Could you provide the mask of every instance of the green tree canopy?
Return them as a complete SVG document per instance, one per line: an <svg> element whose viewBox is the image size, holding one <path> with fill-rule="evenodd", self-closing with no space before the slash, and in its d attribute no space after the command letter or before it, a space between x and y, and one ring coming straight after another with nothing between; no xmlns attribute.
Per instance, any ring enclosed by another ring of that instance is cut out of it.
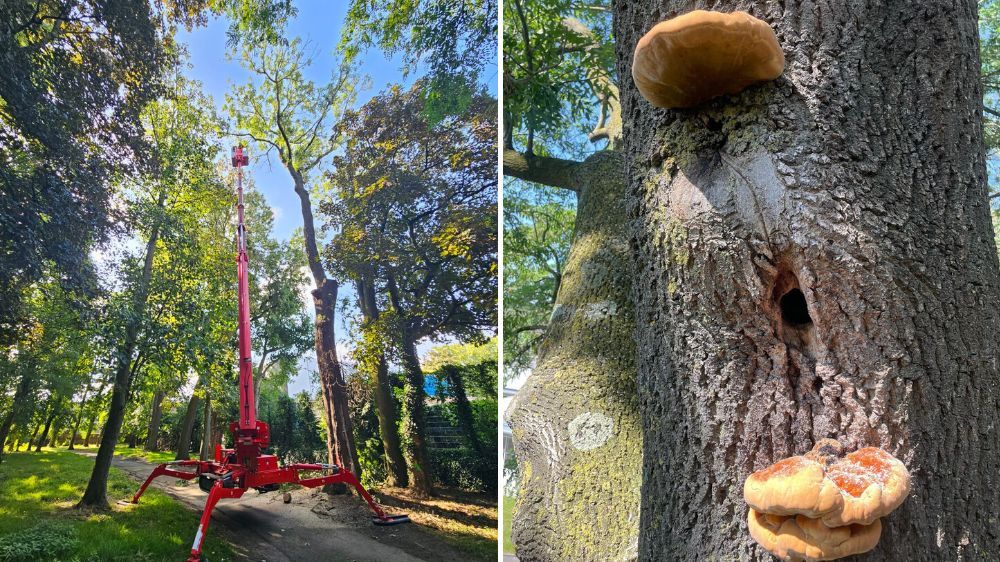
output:
<svg viewBox="0 0 1000 562"><path fill-rule="evenodd" d="M347 61L353 61L358 54L375 45L388 55L402 54L404 76L421 66L426 67L424 94L428 102L423 109L432 120L464 111L477 91L482 72L488 61L496 60L497 32L497 2L493 0L396 0L385 2L373 0L351 0L339 47Z"/></svg>
<svg viewBox="0 0 1000 562"><path fill-rule="evenodd" d="M117 173L149 162L139 117L143 107L159 93L161 69L170 61L162 41L148 1L61 0L41 2L14 0L0 4L0 57L5 62L0 77L0 269L5 273L0 281L0 343L9 343L21 322L20 308L27 287L51 267L55 278L68 286L89 287L94 281L86 256L92 243L104 239L111 224L109 180Z"/></svg>
<svg viewBox="0 0 1000 562"><path fill-rule="evenodd" d="M496 122L494 101L480 94L465 114L445 119L432 126L423 115L426 100L420 83L406 92L397 86L367 102L360 110L347 112L337 127L337 133L348 137L343 155L334 156L334 171L328 176L334 195L319 206L338 228L326 250L326 258L337 273L352 279L369 272L378 280L376 290L383 304L380 309L394 311L403 329L415 340L430 336L450 335L462 339L482 339L483 332L494 328L496 319L496 206L497 196L495 142Z"/></svg>

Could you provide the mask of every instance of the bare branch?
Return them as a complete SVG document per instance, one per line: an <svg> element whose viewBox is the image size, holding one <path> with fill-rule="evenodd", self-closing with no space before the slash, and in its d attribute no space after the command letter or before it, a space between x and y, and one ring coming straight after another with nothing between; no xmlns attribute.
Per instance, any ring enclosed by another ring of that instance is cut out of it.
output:
<svg viewBox="0 0 1000 562"><path fill-rule="evenodd" d="M570 190L575 192L579 191L577 174L582 164L576 161L520 153L512 149L505 149L503 159L503 171L505 175L541 184Z"/></svg>

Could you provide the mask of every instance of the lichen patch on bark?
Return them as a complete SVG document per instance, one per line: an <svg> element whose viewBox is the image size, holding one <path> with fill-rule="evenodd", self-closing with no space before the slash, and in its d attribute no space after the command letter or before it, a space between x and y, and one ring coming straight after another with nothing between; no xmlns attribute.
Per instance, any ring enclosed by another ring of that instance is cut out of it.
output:
<svg viewBox="0 0 1000 562"><path fill-rule="evenodd" d="M588 451L604 445L612 435L614 424L613 420L603 414L595 412L585 412L574 418L568 425L569 440L575 448L582 451Z"/></svg>

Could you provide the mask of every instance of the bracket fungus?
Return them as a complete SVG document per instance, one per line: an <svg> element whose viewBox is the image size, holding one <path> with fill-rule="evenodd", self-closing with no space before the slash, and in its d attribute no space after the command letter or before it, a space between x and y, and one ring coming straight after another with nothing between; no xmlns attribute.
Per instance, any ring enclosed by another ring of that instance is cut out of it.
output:
<svg viewBox="0 0 1000 562"><path fill-rule="evenodd" d="M779 558L785 560L832 560L869 551L878 543L881 532L881 521L877 520L869 525L856 524L830 528L818 520L799 515L795 516L783 516L761 513L751 508L748 517L748 526L752 537L767 550Z"/></svg>
<svg viewBox="0 0 1000 562"><path fill-rule="evenodd" d="M640 93L654 106L666 108L682 108L693 107L718 96L735 94L753 84L778 78L784 69L784 55L773 31L768 24L744 12L723 13L712 11L697 10L657 24L639 40L634 53L632 72L635 83Z"/></svg>
<svg viewBox="0 0 1000 562"><path fill-rule="evenodd" d="M881 531L880 518L895 510L905 499L909 491L909 474L902 462L879 448L867 447L844 455L840 443L830 438L818 442L809 453L780 460L769 467L751 474L744 484L744 497L749 506L748 525L752 537L767 550L784 560L831 560L871 550L877 544Z"/></svg>

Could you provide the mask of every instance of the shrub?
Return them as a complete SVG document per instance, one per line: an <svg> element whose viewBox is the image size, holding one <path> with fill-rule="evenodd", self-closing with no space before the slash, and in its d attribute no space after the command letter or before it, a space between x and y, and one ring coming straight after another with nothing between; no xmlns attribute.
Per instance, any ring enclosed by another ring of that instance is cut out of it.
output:
<svg viewBox="0 0 1000 562"><path fill-rule="evenodd" d="M7 562L49 559L74 549L77 545L76 530L66 523L44 522L35 526L0 538L0 561Z"/></svg>

